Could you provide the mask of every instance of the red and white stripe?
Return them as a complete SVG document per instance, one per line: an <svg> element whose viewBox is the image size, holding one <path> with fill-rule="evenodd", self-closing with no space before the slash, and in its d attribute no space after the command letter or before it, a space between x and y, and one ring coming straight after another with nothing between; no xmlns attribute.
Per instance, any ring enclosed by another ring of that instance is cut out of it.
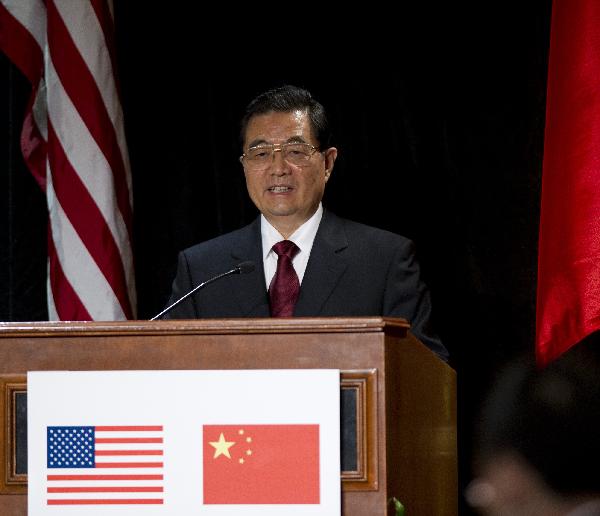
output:
<svg viewBox="0 0 600 516"><path fill-rule="evenodd" d="M47 505L162 505L164 501L163 426L96 426L95 431L95 468L59 468L47 470L46 481Z"/></svg>
<svg viewBox="0 0 600 516"><path fill-rule="evenodd" d="M32 85L32 93L23 128L21 145L24 157L32 173L46 193L49 214L48 259L48 296L49 318L61 320L117 320L134 318L136 302L132 250L132 196L131 175L118 88L115 76L114 29L111 7L105 0L0 0L0 47L28 78Z"/></svg>

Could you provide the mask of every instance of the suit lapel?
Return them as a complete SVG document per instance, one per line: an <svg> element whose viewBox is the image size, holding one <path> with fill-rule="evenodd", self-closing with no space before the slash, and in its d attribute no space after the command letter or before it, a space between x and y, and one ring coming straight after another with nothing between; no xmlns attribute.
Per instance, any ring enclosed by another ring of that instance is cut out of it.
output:
<svg viewBox="0 0 600 516"><path fill-rule="evenodd" d="M240 316L245 317L266 317L270 315L265 283L260 225L260 216L254 222L247 226L241 233L240 237L231 250L231 257L238 262L249 260L255 263L255 270L250 273L240 275L239 280L236 284L236 295L240 308Z"/></svg>
<svg viewBox="0 0 600 516"><path fill-rule="evenodd" d="M346 261L339 252L348 246L348 241L341 221L337 216L325 210L311 251L311 253L301 287L300 295L294 311L294 316L318 316L325 302L331 294L348 265Z"/></svg>

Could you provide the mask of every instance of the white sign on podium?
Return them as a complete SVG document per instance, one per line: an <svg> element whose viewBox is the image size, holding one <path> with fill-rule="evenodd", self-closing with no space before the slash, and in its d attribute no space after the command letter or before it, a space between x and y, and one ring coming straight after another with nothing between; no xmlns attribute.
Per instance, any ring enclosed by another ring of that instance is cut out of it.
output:
<svg viewBox="0 0 600 516"><path fill-rule="evenodd" d="M213 370L199 371L28 372L28 512L29 516L146 515L336 515L341 513L340 458L339 370Z"/></svg>

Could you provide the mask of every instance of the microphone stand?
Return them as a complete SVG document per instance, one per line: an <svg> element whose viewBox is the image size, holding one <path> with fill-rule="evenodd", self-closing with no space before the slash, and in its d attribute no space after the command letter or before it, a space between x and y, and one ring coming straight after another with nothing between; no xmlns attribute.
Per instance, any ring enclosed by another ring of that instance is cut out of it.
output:
<svg viewBox="0 0 600 516"><path fill-rule="evenodd" d="M243 262L234 268L226 272L216 276L206 281L201 283L171 304L159 313L150 319L151 322L158 319L178 305L183 301L200 289L213 282L223 277L233 274L240 274L250 272L254 269L254 263L250 262Z"/></svg>

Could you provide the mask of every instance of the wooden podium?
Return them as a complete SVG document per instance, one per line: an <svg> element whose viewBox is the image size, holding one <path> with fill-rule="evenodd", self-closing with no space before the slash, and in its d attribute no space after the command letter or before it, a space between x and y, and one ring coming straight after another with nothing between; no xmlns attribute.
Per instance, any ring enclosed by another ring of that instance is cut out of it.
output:
<svg viewBox="0 0 600 516"><path fill-rule="evenodd" d="M97 323L0 323L0 515L5 516L23 516L27 514L26 407L26 371L57 370L262 369L329 368L341 369L342 455L342 514L346 516L394 515L389 500L394 496L405 505L408 516L456 516L458 508L455 372L408 332L409 325L404 320L378 317L352 318L228 319L215 320Z"/></svg>

